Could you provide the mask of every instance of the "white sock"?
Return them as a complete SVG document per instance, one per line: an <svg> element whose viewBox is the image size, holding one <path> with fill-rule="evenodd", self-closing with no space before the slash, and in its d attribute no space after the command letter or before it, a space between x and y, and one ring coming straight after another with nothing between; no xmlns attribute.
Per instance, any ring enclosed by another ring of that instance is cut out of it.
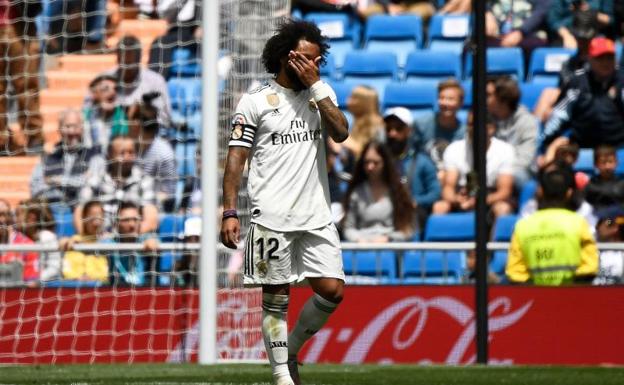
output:
<svg viewBox="0 0 624 385"><path fill-rule="evenodd" d="M305 342L321 329L338 305L337 304L327 300L315 293L305 304L301 312L294 328L288 338L288 352L289 356L296 356Z"/></svg>
<svg viewBox="0 0 624 385"><path fill-rule="evenodd" d="M286 376L290 376L287 364L288 355L287 330L287 325L286 316L288 307L289 295L263 293L263 303L262 305L263 311L262 332L267 353L273 372L275 378Z"/></svg>

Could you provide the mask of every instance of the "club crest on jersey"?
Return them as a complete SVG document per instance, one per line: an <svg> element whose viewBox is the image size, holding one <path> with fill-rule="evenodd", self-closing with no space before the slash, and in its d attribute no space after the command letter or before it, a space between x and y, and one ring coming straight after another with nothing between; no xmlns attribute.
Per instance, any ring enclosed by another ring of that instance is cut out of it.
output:
<svg viewBox="0 0 624 385"><path fill-rule="evenodd" d="M270 94L266 96L266 98L267 102L270 106L275 107L279 106L279 101L280 103L279 96L276 94Z"/></svg>
<svg viewBox="0 0 624 385"><path fill-rule="evenodd" d="M232 120L232 126L231 139L232 139L236 140L241 138L243 134L243 130L245 123L246 125L246 120L242 114L235 114Z"/></svg>
<svg viewBox="0 0 624 385"><path fill-rule="evenodd" d="M309 102L309 107L310 111L314 112L318 111L318 107L316 103L313 99L310 99Z"/></svg>

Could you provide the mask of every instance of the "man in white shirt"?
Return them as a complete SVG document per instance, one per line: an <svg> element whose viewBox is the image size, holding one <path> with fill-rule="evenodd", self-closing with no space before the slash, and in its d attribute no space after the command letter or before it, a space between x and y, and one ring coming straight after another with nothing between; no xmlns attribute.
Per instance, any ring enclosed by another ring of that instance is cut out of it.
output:
<svg viewBox="0 0 624 385"><path fill-rule="evenodd" d="M474 210L476 203L476 177L473 171L472 137L473 127L473 120L470 113L467 124L467 138L451 143L444 152L443 160L445 172L442 189L442 199L433 205L433 214L445 214L452 211L467 211ZM512 200L513 186L513 175L514 147L494 137L496 130L496 123L489 115L486 121L487 141L486 168L486 180L488 191L486 202L494 218L511 213L514 207Z"/></svg>
<svg viewBox="0 0 624 385"><path fill-rule="evenodd" d="M223 214L221 238L224 245L235 249L239 241L240 229L236 208L239 186L245 162L249 159L248 189L251 209L251 226L247 235L244 264L245 284L263 286L263 313L262 330L276 385L300 384L296 360L300 347L321 328L342 299L344 282L339 237L331 216L324 139L327 135L337 142L343 142L348 136L347 120L338 108L335 93L328 85L320 80L318 68L326 56L329 47L316 25L293 19L280 25L277 33L266 42L262 57L267 72L275 75L274 79L243 96L232 119L232 128L223 184ZM290 283L307 279L315 294L305 305L294 329L288 338L286 319Z"/></svg>

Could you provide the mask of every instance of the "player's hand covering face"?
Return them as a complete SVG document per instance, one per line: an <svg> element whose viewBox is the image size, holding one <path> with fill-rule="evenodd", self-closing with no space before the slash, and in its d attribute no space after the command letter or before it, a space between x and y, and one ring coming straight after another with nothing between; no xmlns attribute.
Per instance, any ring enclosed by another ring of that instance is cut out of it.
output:
<svg viewBox="0 0 624 385"><path fill-rule="evenodd" d="M302 39L295 50L289 52L286 72L290 79L297 89L301 89L308 88L319 80L320 80L319 67L321 59L320 52L318 46Z"/></svg>

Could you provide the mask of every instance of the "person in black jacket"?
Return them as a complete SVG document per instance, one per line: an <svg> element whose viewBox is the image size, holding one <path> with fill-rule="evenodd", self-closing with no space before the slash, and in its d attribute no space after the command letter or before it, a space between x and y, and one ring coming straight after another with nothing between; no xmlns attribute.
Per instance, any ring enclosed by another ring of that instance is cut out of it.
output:
<svg viewBox="0 0 624 385"><path fill-rule="evenodd" d="M624 202L624 181L616 176L615 171L617 167L616 149L612 146L606 145L601 145L596 148L594 152L594 164L599 173L596 176L592 177L585 189L585 195L586 201L592 205L595 211L602 210L615 205L622 205Z"/></svg>
<svg viewBox="0 0 624 385"><path fill-rule="evenodd" d="M541 154L553 140L561 136L567 137L582 148L592 148L602 144L609 144L617 147L624 144L624 104L623 100L624 84L624 75L615 69L615 45L612 40L602 37L592 39L589 49L589 70L580 69L571 80L566 94L556 106L539 139ZM562 144L559 139L557 143Z"/></svg>

